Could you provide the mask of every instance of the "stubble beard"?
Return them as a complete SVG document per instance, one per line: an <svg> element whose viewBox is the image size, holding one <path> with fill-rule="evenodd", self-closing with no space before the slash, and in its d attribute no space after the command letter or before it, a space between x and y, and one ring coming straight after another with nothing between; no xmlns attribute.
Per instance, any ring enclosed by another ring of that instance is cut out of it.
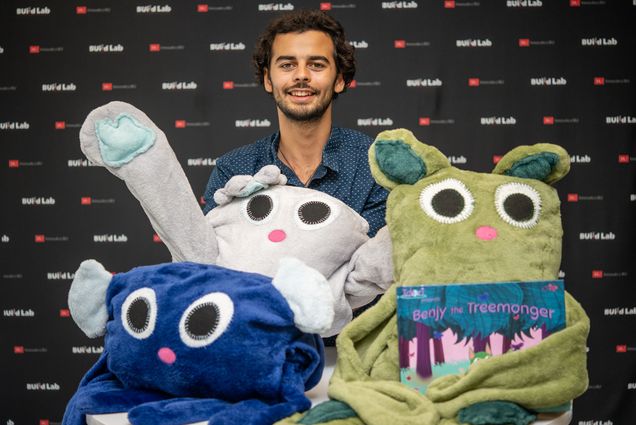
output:
<svg viewBox="0 0 636 425"><path fill-rule="evenodd" d="M333 93L321 102L315 105L299 105L296 107L289 107L285 102L285 100L278 95L274 95L275 102L278 108L288 119L301 123L309 123L317 121L321 119L331 104L333 99ZM311 87L305 84L304 84L300 84L293 87L298 89L307 88ZM312 88L317 98L320 97L321 92Z"/></svg>

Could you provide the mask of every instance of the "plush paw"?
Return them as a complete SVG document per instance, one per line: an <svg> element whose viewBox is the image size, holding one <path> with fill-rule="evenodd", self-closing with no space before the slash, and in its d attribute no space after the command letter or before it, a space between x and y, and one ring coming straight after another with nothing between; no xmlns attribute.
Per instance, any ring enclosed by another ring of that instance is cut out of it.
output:
<svg viewBox="0 0 636 425"><path fill-rule="evenodd" d="M340 401L332 400L328 400L328 401L318 404L306 413L298 422L298 424L307 425L313 425L326 422L357 417L355 411L348 405Z"/></svg>
<svg viewBox="0 0 636 425"><path fill-rule="evenodd" d="M536 420L536 416L532 414L522 407L514 403L505 401L489 401L475 404L460 410L458 414L459 423L467 423L473 425L502 425L506 424L515 425L527 425Z"/></svg>
<svg viewBox="0 0 636 425"><path fill-rule="evenodd" d="M92 111L86 119L80 132L81 147L86 156L95 163L115 168L120 167L129 162L152 147L157 139L157 128L144 113L131 105L123 102L112 102Z"/></svg>

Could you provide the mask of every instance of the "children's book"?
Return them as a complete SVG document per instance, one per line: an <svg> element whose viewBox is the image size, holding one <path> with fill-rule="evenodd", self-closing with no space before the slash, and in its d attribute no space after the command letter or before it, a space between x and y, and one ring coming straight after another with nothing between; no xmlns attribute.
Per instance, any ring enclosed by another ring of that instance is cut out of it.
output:
<svg viewBox="0 0 636 425"><path fill-rule="evenodd" d="M399 360L401 372L401 382L424 394L429 383L438 377L450 374L464 374L480 360L532 347L553 333L565 328L564 280L539 281L436 285L397 287L397 296Z"/></svg>

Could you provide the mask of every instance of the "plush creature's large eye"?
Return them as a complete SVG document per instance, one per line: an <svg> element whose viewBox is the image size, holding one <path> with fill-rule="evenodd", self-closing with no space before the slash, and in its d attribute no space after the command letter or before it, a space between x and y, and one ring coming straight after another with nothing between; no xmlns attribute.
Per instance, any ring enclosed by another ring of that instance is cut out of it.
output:
<svg viewBox="0 0 636 425"><path fill-rule="evenodd" d="M495 206L498 213L503 220L514 226L522 228L529 228L534 226L538 221L541 205L541 198L538 192L532 187L528 185L514 182L505 184L498 187L495 193Z"/></svg>
<svg viewBox="0 0 636 425"><path fill-rule="evenodd" d="M268 194L258 194L249 198L244 205L243 211L247 219L254 224L261 224L266 222L274 214L276 204L274 198Z"/></svg>
<svg viewBox="0 0 636 425"><path fill-rule="evenodd" d="M420 203L421 207L428 216L441 223L447 224L456 223L466 219L471 215L474 207L474 199L472 195L465 185L461 181L451 178L426 186L420 194Z"/></svg>
<svg viewBox="0 0 636 425"><path fill-rule="evenodd" d="M127 296L122 306L121 319L125 330L133 337L139 339L144 339L148 337L153 333L155 326L157 314L157 305L155 292L150 288L141 288L133 292Z"/></svg>
<svg viewBox="0 0 636 425"><path fill-rule="evenodd" d="M333 203L321 200L302 201L296 208L296 222L300 227L308 230L322 228L330 223L335 219L339 212L338 207Z"/></svg>
<svg viewBox="0 0 636 425"><path fill-rule="evenodd" d="M229 296L224 293L217 292L208 294L196 300L186 309L181 318L179 325L179 331L181 339L185 345L193 348L206 346L210 344L220 337L227 328L232 318L234 310L233 303Z"/></svg>

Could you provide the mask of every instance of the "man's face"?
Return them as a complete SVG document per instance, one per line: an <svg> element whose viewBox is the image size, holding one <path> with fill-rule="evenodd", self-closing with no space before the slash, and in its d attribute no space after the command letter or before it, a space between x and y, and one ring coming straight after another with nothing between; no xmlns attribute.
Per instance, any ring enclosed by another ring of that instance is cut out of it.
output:
<svg viewBox="0 0 636 425"><path fill-rule="evenodd" d="M334 56L335 47L330 37L326 33L312 30L307 32L279 34L275 37L272 47L270 67L264 71L264 84L265 90L273 95L278 108L288 119L296 121L312 121L321 118L330 107L334 91L339 94L344 88L344 81L341 74L337 72Z"/></svg>

